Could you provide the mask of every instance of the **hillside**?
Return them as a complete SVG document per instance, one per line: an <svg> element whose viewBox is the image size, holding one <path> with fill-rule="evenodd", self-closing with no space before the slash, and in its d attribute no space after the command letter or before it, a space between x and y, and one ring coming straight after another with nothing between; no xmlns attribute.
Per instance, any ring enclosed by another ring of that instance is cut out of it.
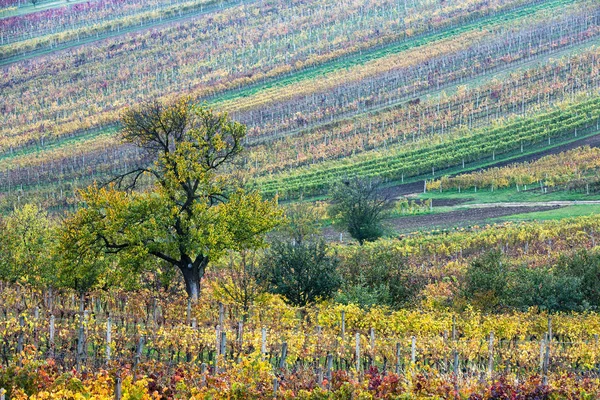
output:
<svg viewBox="0 0 600 400"><path fill-rule="evenodd" d="M598 93L598 7L594 1L549 1L447 2L434 6L428 0L393 6L384 1L371 3L307 2L216 3L190 2L149 3L123 2L116 13L116 3L96 7L73 4L37 11L30 8L0 20L9 32L3 46L3 122L0 137L0 183L3 208L10 209L15 202L41 201L53 209L65 207L74 189L147 162L139 152L122 144L115 138L122 109L136 102L186 95L224 111L249 127L240 166L263 192L292 198L320 194L335 182L347 176L379 177L389 181L414 180L465 164L469 167L515 156L519 152L535 153L541 145L558 146L570 138L594 135L598 117L593 100ZM26 26L35 28L36 37L23 33ZM302 176L301 186L296 183L294 176ZM428 159L426 163L415 158L417 154ZM539 130L540 122L552 127Z"/></svg>
<svg viewBox="0 0 600 400"><path fill-rule="evenodd" d="M600 399L600 3L596 0L0 0L0 400L87 399L109 400L258 399L338 400L343 399L545 400Z"/></svg>

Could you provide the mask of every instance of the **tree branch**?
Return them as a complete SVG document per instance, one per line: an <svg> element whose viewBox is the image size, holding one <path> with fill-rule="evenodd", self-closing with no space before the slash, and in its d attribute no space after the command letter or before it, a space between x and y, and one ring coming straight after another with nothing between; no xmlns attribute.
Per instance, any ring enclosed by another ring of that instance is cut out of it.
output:
<svg viewBox="0 0 600 400"><path fill-rule="evenodd" d="M173 265L177 265L179 262L179 261L161 252L157 251L149 251L149 254L153 255Z"/></svg>

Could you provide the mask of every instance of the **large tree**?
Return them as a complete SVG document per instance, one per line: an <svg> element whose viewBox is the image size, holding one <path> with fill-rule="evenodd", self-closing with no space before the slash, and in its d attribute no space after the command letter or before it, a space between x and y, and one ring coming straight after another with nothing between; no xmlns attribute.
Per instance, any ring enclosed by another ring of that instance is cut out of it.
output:
<svg viewBox="0 0 600 400"><path fill-rule="evenodd" d="M168 106L155 102L127 110L124 115L122 137L125 142L142 148L154 162L149 166L137 168L113 179L111 184L99 189L93 186L80 193L84 205L65 224L65 231L78 233L66 236L66 241L81 249L101 250L106 254L117 254L121 266L127 265L130 270L141 272L144 265L153 258L161 260L182 272L188 295L195 301L199 297L201 279L210 260L220 257L227 249L236 250L261 246L266 232L278 224L281 216L276 200L264 201L257 192L247 193L227 175L218 172L242 150L241 142L246 132L245 126L229 119L227 115L194 105L184 99ZM149 182L144 190L134 190L141 182Z"/></svg>

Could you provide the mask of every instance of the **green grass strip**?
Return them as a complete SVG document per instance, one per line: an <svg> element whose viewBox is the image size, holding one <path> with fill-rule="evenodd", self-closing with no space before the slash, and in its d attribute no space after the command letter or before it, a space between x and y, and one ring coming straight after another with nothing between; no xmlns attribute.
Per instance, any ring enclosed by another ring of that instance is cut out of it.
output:
<svg viewBox="0 0 600 400"><path fill-rule="evenodd" d="M478 20L456 27L450 27L436 33L428 34L405 41L396 42L356 54L349 55L342 58L330 61L292 73L284 77L274 78L267 82L258 83L241 88L225 92L207 100L208 105L215 106L222 102L250 96L275 87L283 87L300 82L317 78L334 72L340 69L346 69L418 47L424 46L434 42L454 37L471 31L505 23L534 14L540 11L575 4L578 0L552 0L497 14L486 16Z"/></svg>

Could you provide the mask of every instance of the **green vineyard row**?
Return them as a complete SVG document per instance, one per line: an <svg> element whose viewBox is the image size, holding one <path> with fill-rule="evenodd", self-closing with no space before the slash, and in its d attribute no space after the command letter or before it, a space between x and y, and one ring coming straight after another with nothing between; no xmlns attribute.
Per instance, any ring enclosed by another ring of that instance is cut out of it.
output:
<svg viewBox="0 0 600 400"><path fill-rule="evenodd" d="M388 155L351 163L347 160L330 164L330 168L320 168L311 170L301 169L292 174L271 178L266 177L255 182L267 196L278 194L284 198L293 198L302 195L316 195L321 194L334 184L342 180L356 177L367 178L377 178L389 181L398 180L402 177L415 177L432 171L436 168L456 166L463 162L472 162L518 149L522 146L574 134L578 131L583 134L586 129L597 127L600 111L600 96L553 111L528 118L522 118L493 129L480 129L447 143L431 144L423 148Z"/></svg>

